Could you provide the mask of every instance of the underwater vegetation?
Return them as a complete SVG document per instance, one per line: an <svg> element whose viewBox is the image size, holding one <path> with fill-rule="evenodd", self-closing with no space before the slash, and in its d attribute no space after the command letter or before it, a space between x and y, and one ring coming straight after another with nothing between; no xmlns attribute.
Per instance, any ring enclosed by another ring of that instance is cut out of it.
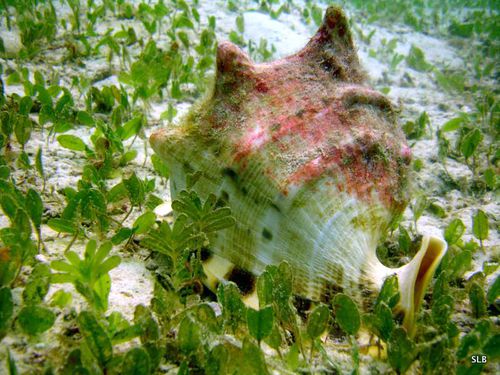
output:
<svg viewBox="0 0 500 375"><path fill-rule="evenodd" d="M500 9L495 1L342 1L248 0L236 1L168 0L160 1L0 0L0 374L141 374L444 373L471 374L498 373L500 354L500 287L498 215L499 125L498 78ZM299 44L313 37L304 49L287 58L286 44ZM264 38L256 31L273 29Z"/></svg>

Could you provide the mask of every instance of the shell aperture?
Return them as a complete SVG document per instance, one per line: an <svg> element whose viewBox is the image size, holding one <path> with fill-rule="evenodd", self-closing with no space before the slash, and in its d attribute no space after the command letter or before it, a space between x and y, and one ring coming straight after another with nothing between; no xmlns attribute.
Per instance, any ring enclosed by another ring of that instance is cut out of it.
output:
<svg viewBox="0 0 500 375"><path fill-rule="evenodd" d="M223 279L235 268L258 276L267 265L287 261L295 272L294 293L312 300L328 300L337 292L341 291L363 300L377 292L388 275L397 274L401 293L401 308L405 314L404 325L412 332L414 316L428 283L446 250L445 242L424 236L421 249L410 263L398 269L386 268L376 257L376 247L393 221L399 217L408 203L407 176L411 157L404 135L397 125L394 108L385 96L368 87L355 50L346 16L339 7L329 7L322 25L306 46L296 54L270 63L255 64L236 46L228 42L218 43L215 83L204 100L194 106L179 126L162 129L151 136L151 145L170 168L172 199L185 187L186 175L195 171L201 171L201 178L193 188L204 199L213 191L227 201L236 220L235 226L210 239L212 254L232 265L211 273L214 278Z"/></svg>

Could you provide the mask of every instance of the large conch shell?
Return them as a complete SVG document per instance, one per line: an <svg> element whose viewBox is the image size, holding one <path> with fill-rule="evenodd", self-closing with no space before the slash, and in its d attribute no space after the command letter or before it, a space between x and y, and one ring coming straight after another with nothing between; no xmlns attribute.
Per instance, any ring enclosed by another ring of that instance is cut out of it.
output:
<svg viewBox="0 0 500 375"><path fill-rule="evenodd" d="M404 326L412 333L416 313L426 288L446 250L446 244L440 239L424 236L420 250L409 264L397 269L385 267L376 257L376 246L407 205L407 174L411 157L404 135L397 125L392 104L385 96L365 85L365 78L359 63L345 15L338 7L329 7L319 31L302 50L292 56L269 63L254 64L244 52L230 42L220 42L217 52L216 76L213 87L204 100L194 106L181 125L166 128L151 135L151 145L170 168L172 199L185 187L187 174L197 171L203 173L194 188L203 198L213 191L228 202L236 219L236 226L211 238L211 257L206 263L219 263L206 268L211 282L222 279L243 279L252 284L251 275L259 275L267 265L287 261L294 270L294 293L312 300L328 300L340 290L358 299L372 298L388 275L397 274L401 296L399 308L404 312ZM250 294L254 286L247 284L244 291Z"/></svg>

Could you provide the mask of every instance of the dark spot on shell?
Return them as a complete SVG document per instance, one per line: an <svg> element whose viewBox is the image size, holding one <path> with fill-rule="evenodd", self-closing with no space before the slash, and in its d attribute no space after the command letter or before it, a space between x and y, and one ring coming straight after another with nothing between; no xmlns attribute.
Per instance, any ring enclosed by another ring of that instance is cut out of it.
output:
<svg viewBox="0 0 500 375"><path fill-rule="evenodd" d="M229 194L224 190L222 190L221 193L221 199L227 202L229 201Z"/></svg>
<svg viewBox="0 0 500 375"><path fill-rule="evenodd" d="M264 228L262 232L262 236L266 239L268 240L272 240L273 236L272 231L271 233L268 229Z"/></svg>
<svg viewBox="0 0 500 375"><path fill-rule="evenodd" d="M201 261L204 262L211 258L212 254L212 252L209 248L203 247L201 249Z"/></svg>
<svg viewBox="0 0 500 375"><path fill-rule="evenodd" d="M270 204L271 208L272 208L279 212L280 214L281 212L281 210L279 206L272 202Z"/></svg>
<svg viewBox="0 0 500 375"><path fill-rule="evenodd" d="M223 176L228 177L236 186L241 192L243 195L247 195L248 191L246 187L240 185L240 178L237 172L233 169L228 167L229 168L223 168L221 172Z"/></svg>
<svg viewBox="0 0 500 375"><path fill-rule="evenodd" d="M231 168L223 168L221 172L223 176L229 177L232 181L236 183L237 182L239 178L237 173Z"/></svg>
<svg viewBox="0 0 500 375"><path fill-rule="evenodd" d="M228 281L232 281L237 285L241 292L243 296L250 294L254 290L255 286L256 279L254 275L247 271L238 267L234 267L225 277Z"/></svg>
<svg viewBox="0 0 500 375"><path fill-rule="evenodd" d="M183 162L183 167L185 171L189 172L193 172L194 170L192 166L187 162L185 162L184 164Z"/></svg>
<svg viewBox="0 0 500 375"><path fill-rule="evenodd" d="M293 303L299 314L303 320L306 320L307 316L307 314L311 308L312 306L312 302L310 299L296 295L293 300Z"/></svg>
<svg viewBox="0 0 500 375"><path fill-rule="evenodd" d="M213 289L207 287L203 289L201 296L203 300L208 300L215 301L217 298L215 291L217 291L218 287L220 283L217 279L214 283L213 288Z"/></svg>

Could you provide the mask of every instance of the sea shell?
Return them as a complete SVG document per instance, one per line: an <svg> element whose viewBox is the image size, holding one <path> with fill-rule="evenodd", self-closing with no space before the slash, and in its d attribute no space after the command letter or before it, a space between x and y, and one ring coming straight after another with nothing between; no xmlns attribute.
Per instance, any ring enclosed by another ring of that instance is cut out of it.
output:
<svg viewBox="0 0 500 375"><path fill-rule="evenodd" d="M397 273L401 294L400 309L405 313L404 324L411 332L415 314L425 289L446 249L446 244L439 239L424 236L421 249L410 263L398 269L386 268L377 258L375 249L393 221L400 217L408 202L407 185L410 154L404 135L397 125L395 111L387 97L368 87L355 50L345 14L337 7L329 7L319 31L302 50L293 55L270 63L254 64L244 52L230 42L218 43L215 84L204 100L194 106L181 125L168 127L151 135L151 145L170 168L172 198L185 188L186 175L195 171L203 173L194 188L203 198L213 191L228 202L236 219L236 225L211 239L212 265L206 268L211 279L230 279L235 275L259 275L267 265L287 261L294 270L294 293L312 300L327 300L340 291L361 298L379 290L387 275ZM251 284L246 291L252 292Z"/></svg>

